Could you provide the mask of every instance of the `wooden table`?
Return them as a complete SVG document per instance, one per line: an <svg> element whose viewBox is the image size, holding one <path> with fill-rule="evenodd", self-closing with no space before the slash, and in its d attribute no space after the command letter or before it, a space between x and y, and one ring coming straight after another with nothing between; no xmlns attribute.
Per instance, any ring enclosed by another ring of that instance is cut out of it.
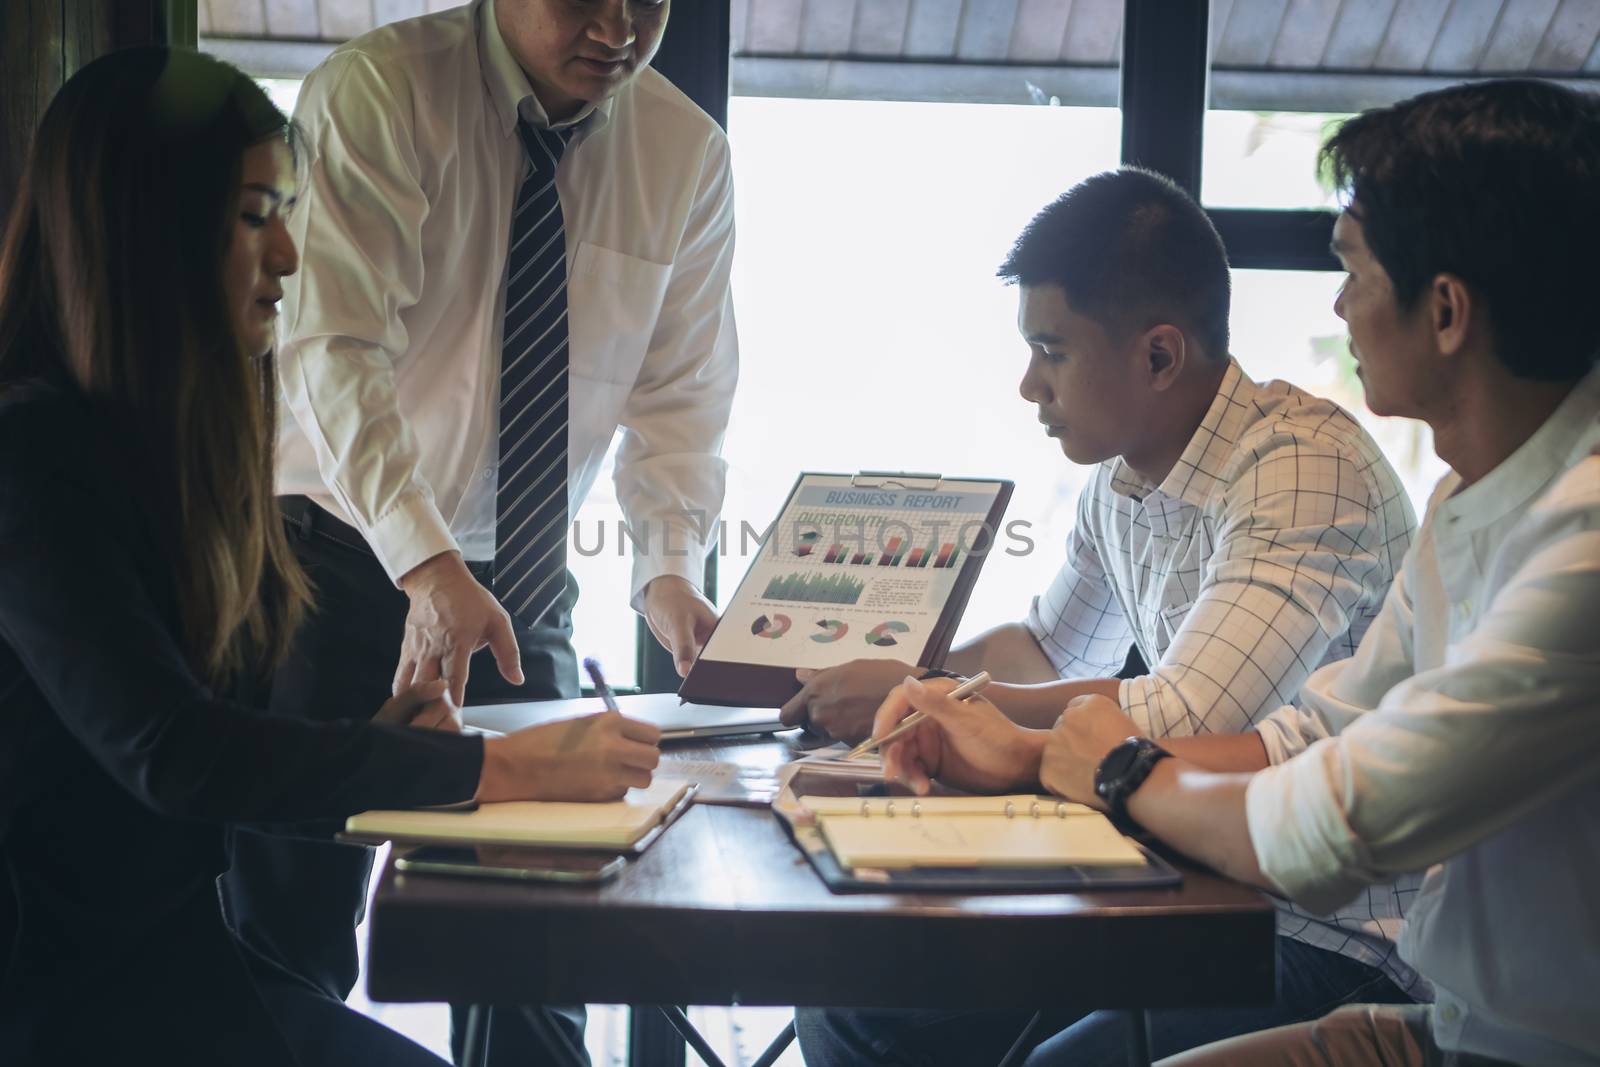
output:
<svg viewBox="0 0 1600 1067"><path fill-rule="evenodd" d="M384 871L374 900L369 951L369 996L378 1001L452 1001L484 1004L551 1003L838 1005L878 1008L955 1007L1010 1009L1065 1004L1124 1009L1264 1003L1274 996L1274 912L1261 893L1188 866L1179 889L1071 894L990 895L833 894L822 884L769 810L695 805L613 883L594 887L532 886ZM795 754L784 742L766 739L680 746L667 754L771 768Z"/></svg>

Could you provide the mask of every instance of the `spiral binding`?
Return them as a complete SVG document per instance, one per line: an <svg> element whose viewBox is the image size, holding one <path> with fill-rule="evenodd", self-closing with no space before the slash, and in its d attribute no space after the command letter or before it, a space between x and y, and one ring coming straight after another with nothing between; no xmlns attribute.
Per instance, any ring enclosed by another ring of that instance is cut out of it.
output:
<svg viewBox="0 0 1600 1067"><path fill-rule="evenodd" d="M1031 801L1026 816L1037 819L1046 817L1052 813L1050 809L1041 807L1038 800ZM1053 806L1053 814L1058 818L1064 819L1070 816L1069 803L1065 801L1056 801ZM862 799L860 817L870 817L874 815L872 798ZM896 818L895 800L884 801L883 817ZM922 814L920 802L913 799L910 805L909 814L911 818L920 818ZM1016 818L1018 814L1012 801L1006 801L1004 807L1004 816L1009 819Z"/></svg>

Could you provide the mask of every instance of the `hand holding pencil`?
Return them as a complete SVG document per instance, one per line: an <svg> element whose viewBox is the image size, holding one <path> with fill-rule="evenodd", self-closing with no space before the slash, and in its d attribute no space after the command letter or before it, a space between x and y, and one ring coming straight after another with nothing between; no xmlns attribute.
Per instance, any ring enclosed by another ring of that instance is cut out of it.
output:
<svg viewBox="0 0 1600 1067"><path fill-rule="evenodd" d="M885 778L903 781L921 796L927 794L934 778L952 787L975 792L1037 792L1040 762L1049 731L1028 730L1012 722L994 705L976 692L963 700L954 695L960 684L952 679L933 679L923 683L909 676L885 698L875 717L872 736L881 742ZM918 712L924 718L891 740L889 735Z"/></svg>

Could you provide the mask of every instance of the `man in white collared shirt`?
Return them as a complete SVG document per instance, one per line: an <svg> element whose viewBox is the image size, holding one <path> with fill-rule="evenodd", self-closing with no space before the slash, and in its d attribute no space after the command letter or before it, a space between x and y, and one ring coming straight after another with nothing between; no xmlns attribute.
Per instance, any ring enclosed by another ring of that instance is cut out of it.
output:
<svg viewBox="0 0 1600 1067"><path fill-rule="evenodd" d="M567 520L585 498L617 429L616 493L636 542L630 599L685 670L716 619L698 587L726 476L719 453L737 375L737 346L729 291L734 214L728 148L722 129L649 65L667 23L668 0L483 0L381 28L338 49L306 79L297 109L309 170L291 225L302 252L302 271L287 283L279 362L288 413L279 436L278 484L301 557L318 588L318 611L273 684L273 707L328 718L379 705L391 687L444 676L456 702L577 695L569 613L577 592L561 562ZM353 941L316 928L315 910L348 928L365 876L337 855L297 870L285 843L250 837L236 853L231 913L248 940L340 995L355 977ZM507 538L540 530L547 540L509 551ZM524 351L535 379L507 379ZM526 440L539 444L524 457L499 462ZM524 498L548 511L510 512ZM529 431L502 437L524 417Z"/></svg>
<svg viewBox="0 0 1600 1067"><path fill-rule="evenodd" d="M1092 696L1073 702L1048 737L1019 739L1034 752L1042 783L1057 794L1119 812L1206 864L1324 913L1401 871L1428 871L1407 915L1399 952L1434 987L1435 1003L1407 1007L1363 1005L1178 1056L1172 1065L1428 1065L1556 1067L1600 1062L1600 893L1600 485L1600 322L1589 305L1598 281L1592 251L1600 241L1600 99L1542 82L1485 82L1434 92L1349 120L1323 150L1349 205L1334 229L1334 249L1349 274L1337 302L1372 410L1426 420L1452 473L1441 482L1382 612L1353 658L1321 668L1302 689L1302 706L1281 708L1256 729L1273 765L1253 775L1205 771L1203 744L1168 756L1116 705ZM939 718L945 744L962 745L1000 714L909 687L908 700ZM1029 1064L1079 1064L1069 1048L1044 1045ZM885 755L901 771L909 750Z"/></svg>

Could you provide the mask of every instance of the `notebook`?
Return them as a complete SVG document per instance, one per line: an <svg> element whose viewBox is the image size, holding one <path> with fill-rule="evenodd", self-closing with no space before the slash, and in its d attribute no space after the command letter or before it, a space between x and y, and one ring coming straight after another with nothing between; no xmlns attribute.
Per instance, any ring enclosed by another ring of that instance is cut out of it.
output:
<svg viewBox="0 0 1600 1067"><path fill-rule="evenodd" d="M1006 797L936 797L917 800L868 798L800 797L801 804L815 815L818 829L841 865L854 870L866 867L887 869L968 867L1143 866L1147 862L1143 853L1112 826L1106 817L1086 806L1032 796Z"/></svg>
<svg viewBox="0 0 1600 1067"><path fill-rule="evenodd" d="M772 807L820 878L833 892L926 892L949 893L1054 892L1128 888L1164 888L1181 884L1181 876L1165 860L1117 832L1107 819L1091 808L1046 796L977 796L947 791L939 796L917 797L876 774L840 761L815 756L779 768L780 792Z"/></svg>
<svg viewBox="0 0 1600 1067"><path fill-rule="evenodd" d="M512 844L525 846L638 852L648 845L659 831L685 808L694 792L694 783L680 779L663 779L644 789L632 789L621 801L602 803L518 801L484 804L471 811L405 810L372 810L349 817L345 834L361 838L421 842Z"/></svg>

